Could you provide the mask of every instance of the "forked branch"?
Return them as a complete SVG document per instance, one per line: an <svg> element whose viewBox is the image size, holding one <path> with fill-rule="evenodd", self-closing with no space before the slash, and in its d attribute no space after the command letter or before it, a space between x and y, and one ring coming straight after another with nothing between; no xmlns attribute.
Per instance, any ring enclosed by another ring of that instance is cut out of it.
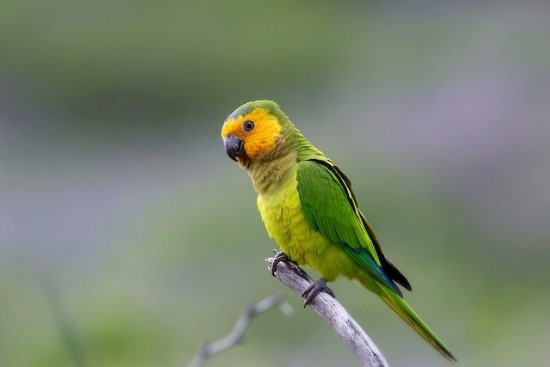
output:
<svg viewBox="0 0 550 367"><path fill-rule="evenodd" d="M336 299L325 293L319 293L309 306L332 326L334 330L353 352L363 367L388 367L386 360L377 347L359 325ZM288 314L292 312L291 306L279 295L274 295L255 303L243 310L232 331L226 336L216 341L204 344L199 353L188 366L191 367L200 367L211 356L241 343L246 329L254 317L274 307L279 307L283 313ZM279 262L275 274L279 280L290 288L301 297L303 292L314 282L306 272L292 263ZM268 261L270 272L273 262L272 257Z"/></svg>

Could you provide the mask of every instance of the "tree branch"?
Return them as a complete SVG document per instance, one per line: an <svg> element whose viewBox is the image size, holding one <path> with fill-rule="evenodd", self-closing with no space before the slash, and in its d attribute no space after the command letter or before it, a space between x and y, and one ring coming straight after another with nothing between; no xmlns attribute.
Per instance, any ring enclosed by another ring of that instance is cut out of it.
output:
<svg viewBox="0 0 550 367"><path fill-rule="evenodd" d="M336 299L325 293L319 293L310 305L311 308L331 325L334 330L353 352L363 367L389 367L383 355L369 337L345 309ZM276 276L279 280L290 288L301 297L303 292L313 281L304 270L291 263L279 262L277 266ZM273 257L266 260L269 264L270 272L273 261Z"/></svg>
<svg viewBox="0 0 550 367"><path fill-rule="evenodd" d="M273 295L263 299L243 309L241 315L231 332L226 336L216 341L209 343L205 343L201 348L199 353L191 362L188 367L201 367L207 359L213 355L235 346L241 343L244 337L244 333L254 317L267 311L272 308L277 307L285 314L288 315L293 312L292 306L285 301L284 296L280 295Z"/></svg>

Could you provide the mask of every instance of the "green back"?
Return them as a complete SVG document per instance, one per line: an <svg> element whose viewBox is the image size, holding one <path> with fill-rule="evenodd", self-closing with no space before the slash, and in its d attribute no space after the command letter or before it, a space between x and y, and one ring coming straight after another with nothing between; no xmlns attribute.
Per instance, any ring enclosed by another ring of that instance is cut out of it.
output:
<svg viewBox="0 0 550 367"><path fill-rule="evenodd" d="M388 287L401 296L403 294L382 268L381 261L364 225L353 194L345 177L328 159L323 160L305 160L298 163L297 168L297 186L303 212L312 228L318 231L340 246L358 265L369 273L374 279Z"/></svg>

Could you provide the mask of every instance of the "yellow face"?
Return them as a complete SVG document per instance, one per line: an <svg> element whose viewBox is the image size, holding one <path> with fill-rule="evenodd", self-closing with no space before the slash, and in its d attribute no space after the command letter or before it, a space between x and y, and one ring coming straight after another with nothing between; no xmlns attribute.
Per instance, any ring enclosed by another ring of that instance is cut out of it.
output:
<svg viewBox="0 0 550 367"><path fill-rule="evenodd" d="M228 118L224 123L222 128L221 135L224 140L225 147L228 154L231 158L242 164L245 160L253 160L272 150L275 146L277 142L277 138L281 130L281 126L276 117L269 113L267 109L261 108L256 108L249 112L234 118Z"/></svg>

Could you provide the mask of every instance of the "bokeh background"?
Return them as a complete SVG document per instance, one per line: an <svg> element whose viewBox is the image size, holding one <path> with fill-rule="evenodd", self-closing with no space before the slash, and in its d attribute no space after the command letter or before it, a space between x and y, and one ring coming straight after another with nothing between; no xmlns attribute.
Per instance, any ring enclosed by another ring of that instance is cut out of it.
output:
<svg viewBox="0 0 550 367"><path fill-rule="evenodd" d="M278 101L307 137L330 156L351 178L361 205L377 231L386 252L410 279L415 290L405 297L468 366L540 366L548 364L550 282L550 7L546 1L441 2L437 1L229 1L18 1L8 0L1 3L0 22L0 366L186 366L204 342L222 337L231 329L243 307L270 294L285 293L296 311L290 318L273 309L253 322L242 345L209 360L208 366L354 366L357 361L331 329L268 273L264 260L275 246L267 237L255 208L255 194L246 174L226 157L218 132L223 121L240 103L264 97ZM342 279L331 286L341 301L365 328L393 366L445 366L449 365L373 295Z"/></svg>

